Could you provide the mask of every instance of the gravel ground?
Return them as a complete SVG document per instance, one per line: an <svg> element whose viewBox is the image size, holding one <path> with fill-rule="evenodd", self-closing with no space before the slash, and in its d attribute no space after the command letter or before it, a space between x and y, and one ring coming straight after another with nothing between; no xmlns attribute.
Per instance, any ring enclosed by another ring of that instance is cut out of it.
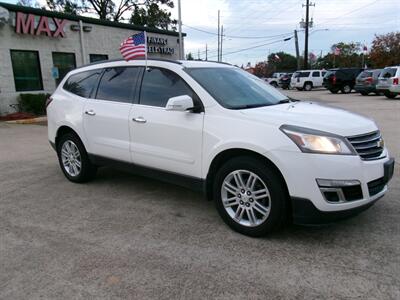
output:
<svg viewBox="0 0 400 300"><path fill-rule="evenodd" d="M233 232L219 218L212 202L204 201L201 195L179 187L105 168L100 171L95 181L81 185L68 182L59 169L55 154L48 144L45 126L31 125L15 125L0 123L0 299L244 299L348 299L400 299L400 184L398 163L388 194L370 209L357 217L328 226L314 227L289 226L282 231L261 239L250 238ZM287 91L294 98L314 100L360 113L375 119L393 156L400 162L400 100L389 100L378 96L363 97L356 94L346 95L333 95L324 90L307 92Z"/></svg>

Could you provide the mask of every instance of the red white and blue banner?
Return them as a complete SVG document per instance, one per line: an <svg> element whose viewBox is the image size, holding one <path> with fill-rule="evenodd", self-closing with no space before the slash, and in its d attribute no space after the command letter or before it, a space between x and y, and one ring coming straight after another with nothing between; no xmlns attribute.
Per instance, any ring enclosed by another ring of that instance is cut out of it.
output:
<svg viewBox="0 0 400 300"><path fill-rule="evenodd" d="M120 47L120 51L124 59L127 61L131 60L136 58L143 57L147 59L147 36L145 31L144 31L137 34L131 36L126 39L122 42Z"/></svg>

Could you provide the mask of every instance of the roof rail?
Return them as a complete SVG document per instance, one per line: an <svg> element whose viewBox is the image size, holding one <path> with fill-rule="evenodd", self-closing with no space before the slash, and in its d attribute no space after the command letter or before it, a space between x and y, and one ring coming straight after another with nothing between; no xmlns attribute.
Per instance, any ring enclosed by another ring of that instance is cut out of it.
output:
<svg viewBox="0 0 400 300"><path fill-rule="evenodd" d="M78 69L90 66L106 63L116 62L123 61L125 62L127 60L120 58L118 59L114 59L99 61L94 62L83 65L76 68L74 69ZM154 61L161 61L173 63L181 65L183 63L181 62L176 60L157 58L147 58L147 60ZM131 61L145 61L144 57L139 59L135 59Z"/></svg>
<svg viewBox="0 0 400 300"><path fill-rule="evenodd" d="M222 64L227 65L233 66L232 64L225 62L218 61L208 60L195 59L192 61L205 62L209 62ZM187 61L189 60L184 60Z"/></svg>

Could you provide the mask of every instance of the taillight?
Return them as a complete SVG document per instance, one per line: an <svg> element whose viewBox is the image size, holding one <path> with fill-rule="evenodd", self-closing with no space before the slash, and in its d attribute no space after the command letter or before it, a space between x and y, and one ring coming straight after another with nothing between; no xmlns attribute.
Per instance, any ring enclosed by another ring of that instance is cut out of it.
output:
<svg viewBox="0 0 400 300"><path fill-rule="evenodd" d="M49 105L53 100L53 99L54 98L50 97L46 99L45 105L46 109Z"/></svg>
<svg viewBox="0 0 400 300"><path fill-rule="evenodd" d="M334 85L336 82L336 77L335 75L332 77L332 81Z"/></svg>
<svg viewBox="0 0 400 300"><path fill-rule="evenodd" d="M366 83L371 84L373 80L373 78L371 77L367 77L365 80Z"/></svg>
<svg viewBox="0 0 400 300"><path fill-rule="evenodd" d="M393 84L396 85L400 84L399 83L399 78L394 78L393 80Z"/></svg>

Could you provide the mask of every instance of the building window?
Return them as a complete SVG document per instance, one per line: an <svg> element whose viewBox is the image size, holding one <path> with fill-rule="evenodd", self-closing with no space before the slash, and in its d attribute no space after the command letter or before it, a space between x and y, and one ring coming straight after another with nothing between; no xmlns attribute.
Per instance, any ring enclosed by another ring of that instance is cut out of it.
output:
<svg viewBox="0 0 400 300"><path fill-rule="evenodd" d="M91 63L100 61L104 61L108 60L108 55L104 54L89 54L90 61Z"/></svg>
<svg viewBox="0 0 400 300"><path fill-rule="evenodd" d="M72 70L76 68L75 54L73 53L52 52L52 56L53 60L53 64L58 70L58 78L56 78L56 85L58 85L62 80L67 73Z"/></svg>
<svg viewBox="0 0 400 300"><path fill-rule="evenodd" d="M14 79L16 91L28 91L43 90L43 87L41 73L39 57L39 53L37 51L15 50L10 50Z"/></svg>

